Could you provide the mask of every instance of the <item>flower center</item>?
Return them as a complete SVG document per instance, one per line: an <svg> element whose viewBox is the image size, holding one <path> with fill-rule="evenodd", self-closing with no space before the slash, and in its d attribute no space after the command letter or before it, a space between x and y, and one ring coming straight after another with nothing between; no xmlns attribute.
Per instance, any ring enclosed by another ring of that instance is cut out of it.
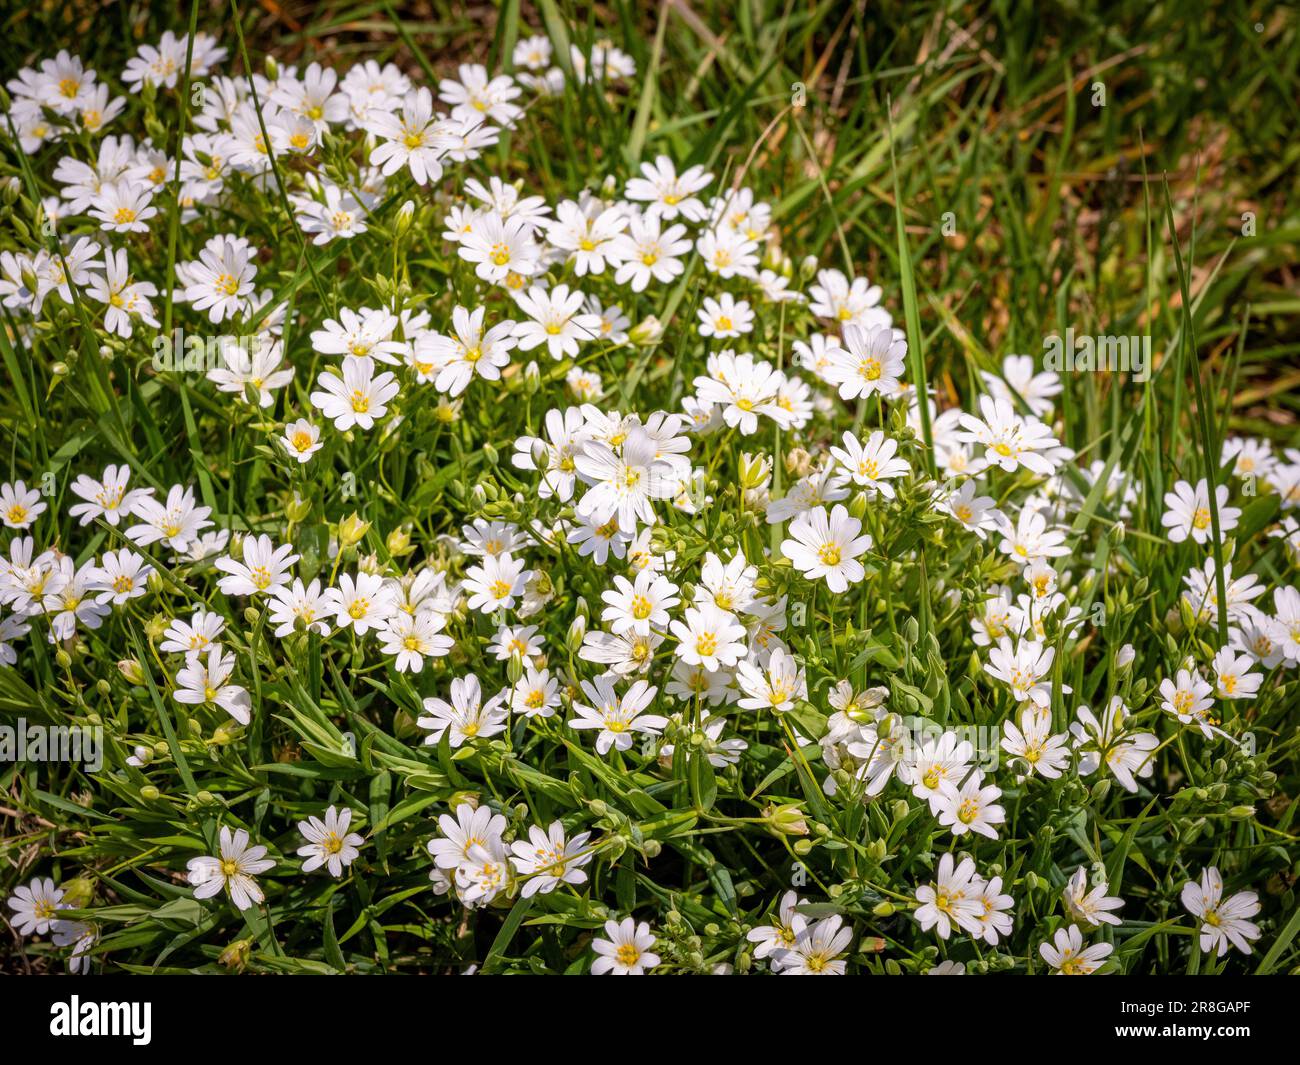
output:
<svg viewBox="0 0 1300 1065"><path fill-rule="evenodd" d="M834 566L840 563L842 555L839 545L835 543L828 543L821 546L818 550L818 558L821 563L826 566Z"/></svg>

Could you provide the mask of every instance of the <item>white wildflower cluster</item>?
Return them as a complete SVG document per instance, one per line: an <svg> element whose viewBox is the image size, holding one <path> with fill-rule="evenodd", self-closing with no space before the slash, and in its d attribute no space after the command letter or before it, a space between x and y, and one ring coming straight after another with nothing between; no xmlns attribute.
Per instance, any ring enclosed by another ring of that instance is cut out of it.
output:
<svg viewBox="0 0 1300 1065"><path fill-rule="evenodd" d="M1252 839L1196 834L1251 820L1274 782L1258 747L1281 733L1300 660L1300 452L1232 436L1199 480L1130 463L1118 440L1088 447L1061 414L1068 383L1020 354L983 360L966 396L929 378L895 285L870 283L861 267L795 266L773 201L708 151L649 150L629 166L603 157L572 187L513 165L509 150L568 92L615 102L636 85L633 59L607 42L557 56L547 36L524 35L507 74L467 63L436 83L392 63L276 65L237 75L214 37L166 34L105 80L64 51L9 80L7 120L35 176L8 200L32 213L31 241L0 250L0 304L23 365L46 358L48 332L94 337L44 403L89 406L0 485L0 663L58 715L101 724L110 738L95 809L149 829L78 888L79 911L117 902L110 865L184 876L194 898L274 911L276 929L315 922L300 954L324 958L315 883L329 884L336 927L477 922L490 929L526 899L539 924L511 928L520 965L608 973L1030 970L1082 975L1141 963L1115 930L1179 919L1197 931L1161 950L1246 951L1262 934L1252 872ZM52 938L84 970L99 924L59 919L66 892L39 875L8 898L17 932ZM1154 803L1190 846L1163 879L1139 821ZM221 340L197 374L152 358L176 329ZM174 137L148 131L138 99L187 120ZM154 926L141 906L141 939L104 944L95 964L126 961ZM451 964L470 963L447 931L428 934ZM1140 904L1106 894L1143 876Z"/></svg>

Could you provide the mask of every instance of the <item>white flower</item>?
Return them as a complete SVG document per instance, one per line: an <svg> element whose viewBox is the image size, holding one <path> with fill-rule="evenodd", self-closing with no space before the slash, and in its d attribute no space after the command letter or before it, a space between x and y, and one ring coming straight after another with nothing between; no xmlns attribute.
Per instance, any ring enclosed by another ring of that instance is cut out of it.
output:
<svg viewBox="0 0 1300 1065"><path fill-rule="evenodd" d="M523 898L550 893L561 883L577 885L587 882L588 876L581 868L589 863L594 855L590 851L583 853L591 834L584 831L566 841L563 824L557 819L545 831L536 825L529 826L529 842L516 841L510 845L513 855L511 859L521 877L525 877L520 893Z"/></svg>
<svg viewBox="0 0 1300 1065"><path fill-rule="evenodd" d="M322 354L363 357L368 355L377 361L390 365L397 365L405 349L405 343L392 339L400 321L398 317L386 309L364 307L354 311L349 308L340 308L338 319L326 319L321 328L310 333L312 349Z"/></svg>
<svg viewBox="0 0 1300 1065"><path fill-rule="evenodd" d="M664 640L663 636L654 632L644 636L631 633L616 635L600 631L591 631L586 633L578 655L580 659L604 665L610 672L620 676L649 671L655 651Z"/></svg>
<svg viewBox="0 0 1300 1065"><path fill-rule="evenodd" d="M131 183L124 180L104 183L90 208L89 214L100 221L102 230L121 234L132 233L148 233L147 220L157 215L159 210L151 205L153 190L149 187Z"/></svg>
<svg viewBox="0 0 1300 1065"><path fill-rule="evenodd" d="M509 275L530 276L539 270L540 250L533 240L533 227L526 219L519 217L502 218L497 212L488 212L478 218L472 231L464 235L457 249L460 258L475 264L475 273L483 280L494 283L504 282Z"/></svg>
<svg viewBox="0 0 1300 1065"><path fill-rule="evenodd" d="M526 717L552 717L560 704L559 683L547 669L538 669L531 665L527 665L523 673L513 686L509 696L511 710Z"/></svg>
<svg viewBox="0 0 1300 1065"><path fill-rule="evenodd" d="M515 326L515 335L520 351L529 351L545 343L551 357L557 360L578 355L580 343L595 339L601 324L597 316L583 311L584 294L577 290L570 291L567 285L561 283L548 292L542 285L536 285L515 297L517 305L532 320L519 323Z"/></svg>
<svg viewBox="0 0 1300 1065"><path fill-rule="evenodd" d="M510 361L509 352L518 344L515 335L516 323L508 318L484 332L486 308L480 307L471 312L458 305L452 312L453 337L426 332L417 338L414 345L414 355L417 365L427 363L436 375L434 384L438 391L454 396L460 395L476 375L486 380L498 381L502 370Z"/></svg>
<svg viewBox="0 0 1300 1065"><path fill-rule="evenodd" d="M912 787L913 795L927 801L933 814L940 810L943 787L948 784L960 784L970 771L974 750L969 741L960 740L956 732L947 731L936 737L931 735L920 743L909 744L906 754L897 767L899 781Z"/></svg>
<svg viewBox="0 0 1300 1065"><path fill-rule="evenodd" d="M596 677L594 682L582 681L581 686L588 703L574 702L573 706L576 716L569 720L570 727L578 730L597 729L596 751L603 756L612 748L620 751L629 749L632 745L635 731L650 736L657 736L668 721L662 716L643 713L653 701L659 689L642 680L635 681L621 697L616 693L613 676Z"/></svg>
<svg viewBox="0 0 1300 1065"><path fill-rule="evenodd" d="M633 582L622 576L614 576L614 589L602 592L602 600L607 604L600 617L616 635L633 632L647 636L653 627L663 630L669 623L669 610L678 605L677 586L647 568L636 574Z"/></svg>
<svg viewBox="0 0 1300 1065"><path fill-rule="evenodd" d="M475 908L487 905L500 894L511 891L513 880L508 857L500 841L496 841L494 846L488 847L476 844L469 848L465 859L456 869L454 878L458 896L466 907Z"/></svg>
<svg viewBox="0 0 1300 1065"><path fill-rule="evenodd" d="M1051 715L1044 713L1032 704L1021 711L1019 728L1009 719L1003 722L1004 736L1000 744L1002 749L1025 763L1031 776L1036 774L1048 779L1055 779L1059 777L1069 761L1068 737L1066 733L1051 734Z"/></svg>
<svg viewBox="0 0 1300 1065"><path fill-rule="evenodd" d="M939 794L932 803L939 824L949 827L954 837L959 837L970 831L993 839L997 838L996 826L1006 821L1005 809L995 801L1002 796L1001 789L993 785L983 785L980 773L974 772L959 786L951 781L945 781L940 785Z"/></svg>
<svg viewBox="0 0 1300 1065"><path fill-rule="evenodd" d="M590 943L597 956L591 967L592 975L641 975L660 964L660 957L649 950L656 942L647 922L636 923L632 917L627 917L621 922L611 919L605 922L604 929L606 938L594 937Z"/></svg>
<svg viewBox="0 0 1300 1065"><path fill-rule="evenodd" d="M164 652L179 653L187 655L205 652L218 645L217 641L225 625L225 618L214 612L198 609L191 616L189 622L173 619L165 632L160 648Z"/></svg>
<svg viewBox="0 0 1300 1065"><path fill-rule="evenodd" d="M698 401L722 407L722 416L727 425L738 429L744 435L752 435L758 430L758 415L766 415L784 427L788 427L788 413L777 404L777 396L786 378L766 361L756 361L752 355L726 351L708 360L709 376L697 376L694 380Z"/></svg>
<svg viewBox="0 0 1300 1065"><path fill-rule="evenodd" d="M848 951L853 935L852 927L843 927L843 918L836 914L806 925L796 936L794 943L781 954L780 975L844 975L847 967L842 955Z"/></svg>
<svg viewBox="0 0 1300 1065"><path fill-rule="evenodd" d="M628 200L650 203L645 212L646 216L670 221L680 216L690 221L699 222L708 216L704 205L694 194L705 188L712 180L712 175L701 166L691 166L679 176L671 159L663 154L654 161L641 164L641 176L629 179L624 192Z"/></svg>
<svg viewBox="0 0 1300 1065"><path fill-rule="evenodd" d="M810 310L816 316L836 321L844 327L852 325L865 331L882 327L888 330L891 325L891 317L879 304L882 293L881 286L871 284L863 277L854 278L852 282L839 270L818 270L815 284L809 288Z"/></svg>
<svg viewBox="0 0 1300 1065"><path fill-rule="evenodd" d="M736 230L724 226L704 232L696 243L696 250L706 269L724 280L737 276L753 279L757 273L759 248L757 243Z"/></svg>
<svg viewBox="0 0 1300 1065"><path fill-rule="evenodd" d="M271 407L274 401L273 390L284 387L294 379L293 367L280 368L283 360L283 346L281 341L262 336L254 338L222 338L219 349L223 365L208 369L207 376L222 392L234 394L240 402L249 402L250 392L262 410Z"/></svg>
<svg viewBox="0 0 1300 1065"><path fill-rule="evenodd" d="M287 452L301 464L308 462L316 452L323 447L318 426L305 419L299 419L286 425L283 434L280 439Z"/></svg>
<svg viewBox="0 0 1300 1065"><path fill-rule="evenodd" d="M1053 944L1041 943L1039 949L1040 954L1057 975L1092 975L1113 951L1113 945L1105 942L1096 943L1084 948L1081 932L1076 924L1056 931Z"/></svg>
<svg viewBox="0 0 1300 1065"><path fill-rule="evenodd" d="M507 826L506 818L487 807L462 803L457 806L454 817L447 814L440 815L438 821L443 838L430 840L425 847L439 869L454 869L467 860L470 849L477 846L493 851L501 849L501 838Z"/></svg>
<svg viewBox="0 0 1300 1065"><path fill-rule="evenodd" d="M689 607L685 610L685 621L673 621L669 627L678 641L676 655L689 665L702 665L712 673L724 667L732 667L746 655L746 631L733 614L723 610L710 602L697 608Z"/></svg>
<svg viewBox="0 0 1300 1065"><path fill-rule="evenodd" d="M942 495L938 507L976 535L982 541L988 532L1000 528L1002 516L995 506L996 501L992 496L979 496L975 480L966 480L956 490Z"/></svg>
<svg viewBox="0 0 1300 1065"><path fill-rule="evenodd" d="M1100 722L1087 705L1076 708L1076 721L1070 725L1075 749L1080 752L1079 776L1087 776L1096 771L1103 762L1127 791L1135 794L1139 788L1135 777L1150 777L1154 770L1154 753L1159 746L1159 739L1153 734L1125 732L1125 724L1128 714L1119 696L1114 696Z"/></svg>
<svg viewBox="0 0 1300 1065"><path fill-rule="evenodd" d="M400 386L393 374L388 372L374 376L374 360L370 357L346 356L342 362L342 376L324 371L316 379L320 390L310 393L310 400L339 431L345 431L355 426L368 430L373 427L375 421L385 415L388 404L399 392Z"/></svg>
<svg viewBox="0 0 1300 1065"><path fill-rule="evenodd" d="M851 481L855 484L868 487L889 499L895 498L895 488L886 481L910 473L910 467L906 461L895 456L898 448L897 442L878 430L871 433L864 445L850 431L843 434L843 448L831 447L830 452L848 474Z"/></svg>
<svg viewBox="0 0 1300 1065"><path fill-rule="evenodd" d="M287 73L276 81L274 91L269 95L270 102L310 121L319 133L325 133L331 125L343 122L348 117L348 100L343 93L335 92L337 73L314 62L308 66L304 79L300 79Z"/></svg>
<svg viewBox="0 0 1300 1065"><path fill-rule="evenodd" d="M1049 676L1055 655L1055 649L1035 640L1022 639L1013 644L1009 636L1003 636L990 651L985 670L988 675L1004 682L1010 687L1013 698L1018 702L1028 700L1040 708L1046 708L1050 703L1052 682ZM1069 686L1061 685L1062 692L1073 691Z"/></svg>
<svg viewBox="0 0 1300 1065"><path fill-rule="evenodd" d="M233 674L236 661L235 655L215 646L208 650L205 664L200 654L195 653L188 657L185 666L178 672L173 697L177 702L188 705L219 707L240 724L247 725L251 718L251 698L244 688L228 682Z"/></svg>
<svg viewBox="0 0 1300 1065"><path fill-rule="evenodd" d="M417 726L431 731L424 741L426 745L437 745L446 733L453 750L474 739L490 737L505 730L508 722L508 712L500 694L483 703L479 679L473 674L452 679L450 691L451 704L439 698L425 698L422 703L427 715L417 719Z"/></svg>
<svg viewBox="0 0 1300 1065"><path fill-rule="evenodd" d="M757 926L747 933L746 938L749 942L757 944L753 952L755 958L760 959L771 957L773 970L779 970L786 953L807 926L807 919L796 911L801 901L795 890L788 890L781 898L777 912L769 924Z"/></svg>
<svg viewBox="0 0 1300 1065"><path fill-rule="evenodd" d="M101 565L92 572L90 579L91 588L97 592L97 601L102 604L110 603L118 607L130 599L139 597L147 591L148 582L154 571L153 567L145 562L143 557L128 549L105 552Z"/></svg>
<svg viewBox="0 0 1300 1065"><path fill-rule="evenodd" d="M371 151L369 158L371 165L380 167L384 175L390 176L404 167L409 169L413 180L422 187L430 181L439 181L443 171L441 160L451 146L450 129L441 116L434 112L432 95L428 88L421 87L406 92L397 113L382 111L370 112L364 127L383 141Z"/></svg>
<svg viewBox="0 0 1300 1065"><path fill-rule="evenodd" d="M611 260L618 262L614 280L619 285L629 284L634 292L644 292L652 278L664 285L682 274L685 268L680 258L691 250L691 242L685 238L686 230L682 224L673 224L663 231L658 216L648 214L641 218L631 217L628 229L613 240L608 254Z"/></svg>
<svg viewBox="0 0 1300 1065"><path fill-rule="evenodd" d="M906 342L898 331L885 326L864 329L854 325L845 325L843 332L843 346L830 352L830 361L823 376L831 384L838 387L841 398L849 400L874 394L892 395L905 371Z"/></svg>
<svg viewBox="0 0 1300 1065"><path fill-rule="evenodd" d="M439 83L439 100L452 106L451 117L468 122L480 122L485 116L500 125L510 127L523 113L523 109L511 102L523 92L511 77L505 75L489 78L487 69L482 64L460 64L458 71L460 81L444 77Z"/></svg>
<svg viewBox="0 0 1300 1065"><path fill-rule="evenodd" d="M1171 542L1180 543L1190 537L1198 544L1205 544L1213 532L1207 482L1202 478L1194 488L1186 481L1178 481L1171 492L1165 493L1164 502L1167 509L1161 520ZM1228 506L1229 490L1226 485L1218 485L1215 490L1220 532L1225 533L1236 527L1241 514L1241 509Z"/></svg>
<svg viewBox="0 0 1300 1065"><path fill-rule="evenodd" d="M1213 707L1213 687L1194 671L1179 669L1175 678L1164 678L1159 687L1159 693L1162 699L1161 708L1185 724L1195 724L1208 739L1221 731L1212 727L1218 722L1210 713Z"/></svg>
<svg viewBox="0 0 1300 1065"><path fill-rule="evenodd" d="M861 534L861 522L850 515L844 506L836 504L828 516L825 507L817 506L796 516L789 524L790 538L782 542L781 551L809 581L824 579L831 593L843 594L850 585L860 582L865 577L865 570L858 558L872 547L872 537Z"/></svg>
<svg viewBox="0 0 1300 1065"><path fill-rule="evenodd" d="M192 857L187 863L189 883L195 887L194 896L198 899L210 898L225 889L234 905L241 911L264 901L264 895L254 877L274 867L276 861L264 857L268 850L264 845L249 846L249 833L242 828L234 832L224 826L220 828L219 845L219 856Z"/></svg>
<svg viewBox="0 0 1300 1065"><path fill-rule="evenodd" d="M949 939L954 925L974 935L982 933L981 915L983 911L980 886L976 880L974 860L966 856L959 864L954 864L953 854L941 855L933 884L920 885L915 892L915 898L921 904L913 913L923 932L935 928L942 939Z"/></svg>
<svg viewBox="0 0 1300 1065"><path fill-rule="evenodd" d="M1249 918L1255 916L1261 908L1255 891L1240 891L1226 899L1222 899L1223 883L1219 870L1213 866L1203 870L1199 884L1191 879L1185 883L1181 895L1182 904L1200 923L1199 945L1202 951L1223 957L1232 945L1245 954L1253 953L1249 941L1260 938L1260 929Z"/></svg>
<svg viewBox="0 0 1300 1065"><path fill-rule="evenodd" d="M792 709L796 700L806 699L808 694L804 671L797 660L779 646L772 651L765 668L748 661L739 662L736 673L736 682L746 697L739 700L738 706L746 709L782 712Z"/></svg>
<svg viewBox="0 0 1300 1065"><path fill-rule="evenodd" d="M1110 911L1119 910L1124 904L1121 898L1107 896L1108 885L1104 879L1089 889L1087 870L1081 865L1068 881L1062 894L1062 900L1071 917L1081 923L1095 928L1104 923L1118 926L1122 923L1121 918Z"/></svg>
<svg viewBox="0 0 1300 1065"><path fill-rule="evenodd" d="M276 546L268 535L245 537L242 546L242 561L228 556L217 559L214 568L228 575L218 580L218 589L227 595L238 596L256 596L288 582L292 575L291 568L300 556L294 553L291 545Z"/></svg>
<svg viewBox="0 0 1300 1065"><path fill-rule="evenodd" d="M19 480L0 485L0 518L6 527L16 529L28 529L37 517L47 509L38 490L34 488L28 489L24 481Z"/></svg>
<svg viewBox="0 0 1300 1065"><path fill-rule="evenodd" d="M257 268L253 261L254 248L234 236L223 236L212 241L201 251L198 261L177 266L178 277L185 283L185 297L198 311L206 310L211 321L219 323L238 314L253 291Z"/></svg>
<svg viewBox="0 0 1300 1065"><path fill-rule="evenodd" d="M533 572L526 569L523 559L515 559L509 553L498 555L486 555L481 563L471 567L465 573L464 589L471 594L468 603L469 608L485 614L493 614L502 609L509 610L514 609L517 599L524 594L526 585Z"/></svg>
<svg viewBox="0 0 1300 1065"><path fill-rule="evenodd" d="M1048 427L1036 419L1024 419L1017 415L1009 402L985 395L980 397L980 418L963 412L958 419L962 429L954 434L956 439L980 445L984 448L983 460L987 465L996 466L1008 473L1014 472L1022 466L1032 472L1044 476L1052 475L1058 463L1052 454L1059 446Z"/></svg>
<svg viewBox="0 0 1300 1065"><path fill-rule="evenodd" d="M1036 373L1033 356L1012 354L1003 359L1001 376L981 369L980 374L988 393L1014 406L1013 393L1023 399L1035 416L1045 419L1053 409L1053 398L1062 392L1063 386L1057 373L1047 370Z"/></svg>
<svg viewBox="0 0 1300 1065"><path fill-rule="evenodd" d="M1274 589L1275 617L1269 620L1267 628L1269 638L1275 643L1278 652L1291 665L1300 664L1300 592L1295 587L1285 586ZM1252 597L1263 589L1252 589L1249 597L1231 582L1228 586L1229 616L1233 614L1232 603L1236 592L1242 599ZM1230 578L1229 564L1225 564L1225 578ZM1254 584L1254 577L1248 577L1241 582ZM1213 559L1207 563L1207 572L1212 572Z"/></svg>
<svg viewBox="0 0 1300 1065"><path fill-rule="evenodd" d="M1070 555L1070 548L1065 544L1067 533L1062 529L1048 529L1046 518L1037 510L1028 504L1021 509L1014 527L1004 517L1002 529L1003 536L998 549L1018 563L1025 564L1039 559Z"/></svg>
<svg viewBox="0 0 1300 1065"><path fill-rule="evenodd" d="M588 437L582 412L576 408L569 408L565 411L549 410L545 419L547 438L519 437L516 441L512 464L519 469L542 469L544 475L538 487L539 498L546 499L554 496L565 502L571 498L576 480L576 458Z"/></svg>
<svg viewBox="0 0 1300 1065"><path fill-rule="evenodd" d="M324 865L334 878L342 877L343 870L360 854L358 848L364 844L364 839L360 834L347 832L352 816L352 809L345 807L341 812L331 805L325 812L324 821L314 815L298 823L299 831L307 843L296 851L299 856L307 858L302 867L302 872L310 872Z"/></svg>
<svg viewBox="0 0 1300 1065"><path fill-rule="evenodd" d="M287 583L270 589L270 623L276 626L273 633L281 639L289 636L301 626L302 631L314 632L327 637L332 629L326 620L338 610L331 592L322 592L320 580L314 579L306 587L300 579L295 579L291 586Z"/></svg>
<svg viewBox="0 0 1300 1065"><path fill-rule="evenodd" d="M627 228L628 216L616 207L605 207L599 200L584 202L562 201L556 208L556 219L546 224L547 241L553 246L567 252L577 277L604 274L607 262L616 262L613 255L615 238Z"/></svg>
<svg viewBox="0 0 1300 1065"><path fill-rule="evenodd" d="M152 489L126 489L131 475L131 469L124 464L120 467L113 465L106 466L101 480L97 481L83 474L78 476L71 485L72 492L84 501L72 506L69 511L70 515L79 519L79 523L84 526L101 517L115 528L123 518L133 513L137 503L151 493Z"/></svg>
<svg viewBox="0 0 1300 1065"><path fill-rule="evenodd" d="M45 934L57 920L57 913L62 908L63 890L56 887L53 879L36 877L24 886L18 886L7 901L13 914L10 919L20 935Z"/></svg>
<svg viewBox="0 0 1300 1065"><path fill-rule="evenodd" d="M92 273L88 279L87 292L92 298L105 305L104 329L124 338L130 338L133 334L135 318L156 329L159 324L149 297L157 295L156 286L150 282L133 280L130 272L126 249L107 250L104 255L104 274Z"/></svg>
<svg viewBox="0 0 1300 1065"><path fill-rule="evenodd" d="M617 528L630 535L636 534L638 520L648 525L656 520L651 500L670 498L675 495L674 464L661 456L659 443L639 425L630 431L618 449L600 440L588 440L574 460L576 471L590 487L578 503L577 513L597 526L617 517Z"/></svg>
<svg viewBox="0 0 1300 1065"><path fill-rule="evenodd" d="M351 626L358 636L364 636L372 628L381 629L395 611L395 592L380 576L364 572L358 572L355 577L345 574L339 576L339 588L329 590L329 610L335 614L335 624L341 629Z"/></svg>
<svg viewBox="0 0 1300 1065"><path fill-rule="evenodd" d="M752 330L753 326L753 313L747 301L734 299L730 293L723 293L719 299L705 298L702 306L697 313L700 323L697 328L700 336L720 338L737 337Z"/></svg>
<svg viewBox="0 0 1300 1065"><path fill-rule="evenodd" d="M379 632L382 653L396 656L395 667L399 672L422 672L424 657L440 657L448 654L456 642L450 637L440 633L445 625L444 617L429 611L422 611L412 615L399 610L390 617Z"/></svg>

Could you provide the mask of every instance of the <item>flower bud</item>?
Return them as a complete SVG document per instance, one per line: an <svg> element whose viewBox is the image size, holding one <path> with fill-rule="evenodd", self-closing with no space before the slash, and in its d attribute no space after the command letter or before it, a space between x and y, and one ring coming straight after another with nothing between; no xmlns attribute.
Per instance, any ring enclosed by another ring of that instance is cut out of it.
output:
<svg viewBox="0 0 1300 1065"><path fill-rule="evenodd" d="M341 521L338 527L338 537L341 547L350 547L355 545L363 539L370 527L370 523L360 518L356 511Z"/></svg>
<svg viewBox="0 0 1300 1065"><path fill-rule="evenodd" d="M646 318L632 328L629 333L629 337L632 343L642 346L650 346L658 343L663 334L663 326L658 318L652 315Z"/></svg>
<svg viewBox="0 0 1300 1065"><path fill-rule="evenodd" d="M758 489L766 482L772 471L772 463L770 458L762 453L755 455L748 453L742 453L740 460L740 479L742 487L748 490Z"/></svg>
<svg viewBox="0 0 1300 1065"><path fill-rule="evenodd" d="M160 791L155 785L144 785L140 790L140 796L144 801L151 802L157 801L160 797Z"/></svg>
<svg viewBox="0 0 1300 1065"><path fill-rule="evenodd" d="M303 522L311 512L311 500L304 500L296 491L292 497L285 505L285 515L289 522L296 524Z"/></svg>
<svg viewBox="0 0 1300 1065"><path fill-rule="evenodd" d="M586 632L587 626L586 617L581 613L577 613L570 625L566 638L566 647L574 654L578 653L582 645Z"/></svg>
<svg viewBox="0 0 1300 1065"><path fill-rule="evenodd" d="M92 881L86 878L77 878L70 881L65 881L60 885L63 891L63 904L71 908L80 909L85 908L91 901L94 891L94 885Z"/></svg>
<svg viewBox="0 0 1300 1065"><path fill-rule="evenodd" d="M408 199L402 204L397 213L395 225L396 232L399 237L405 234L411 227L415 210L415 206L412 200Z"/></svg>
<svg viewBox="0 0 1300 1065"><path fill-rule="evenodd" d="M391 556L398 558L403 557L411 553L414 549L409 535L404 528L399 527L390 531L386 539L386 546Z"/></svg>
<svg viewBox="0 0 1300 1065"><path fill-rule="evenodd" d="M800 804L796 803L788 803L780 805L770 804L762 810L762 816L769 830L777 835L807 835L809 830L805 816Z"/></svg>
<svg viewBox="0 0 1300 1065"><path fill-rule="evenodd" d="M236 941L225 948L219 956L219 964L225 968L240 972L244 970L248 962L252 943L252 939L242 939Z"/></svg>

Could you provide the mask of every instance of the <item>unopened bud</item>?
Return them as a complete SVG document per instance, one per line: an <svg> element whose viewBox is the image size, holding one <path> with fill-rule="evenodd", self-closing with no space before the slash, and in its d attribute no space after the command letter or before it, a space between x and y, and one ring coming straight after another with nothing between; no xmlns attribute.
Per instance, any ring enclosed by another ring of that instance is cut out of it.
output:
<svg viewBox="0 0 1300 1065"><path fill-rule="evenodd" d="M663 334L663 326L659 319L653 315L646 318L632 328L629 333L629 337L632 343L643 346L649 346L658 343Z"/></svg>
<svg viewBox="0 0 1300 1065"><path fill-rule="evenodd" d="M742 487L747 490L752 490L761 487L767 480L771 473L772 465L771 459L762 453L755 455L748 453L742 453L740 460L740 479Z"/></svg>
<svg viewBox="0 0 1300 1065"><path fill-rule="evenodd" d="M302 498L296 491L291 498L285 505L285 514L288 520L295 524L303 522L311 512L311 502Z"/></svg>
<svg viewBox="0 0 1300 1065"><path fill-rule="evenodd" d="M370 523L360 518L358 513L354 512L338 524L338 538L341 547L350 547L355 545L363 539L370 527Z"/></svg>
<svg viewBox="0 0 1300 1065"><path fill-rule="evenodd" d="M409 535L404 528L399 527L390 531L386 539L386 546L391 556L396 557L403 557L411 553L414 549Z"/></svg>
<svg viewBox="0 0 1300 1065"><path fill-rule="evenodd" d="M769 830L778 835L807 835L809 831L805 815L799 803L790 803L779 805L771 804L763 809L762 816Z"/></svg>
<svg viewBox="0 0 1300 1065"><path fill-rule="evenodd" d="M415 210L415 206L412 200L407 199L400 207L397 213L395 225L397 235L402 237L410 228L412 223Z"/></svg>

